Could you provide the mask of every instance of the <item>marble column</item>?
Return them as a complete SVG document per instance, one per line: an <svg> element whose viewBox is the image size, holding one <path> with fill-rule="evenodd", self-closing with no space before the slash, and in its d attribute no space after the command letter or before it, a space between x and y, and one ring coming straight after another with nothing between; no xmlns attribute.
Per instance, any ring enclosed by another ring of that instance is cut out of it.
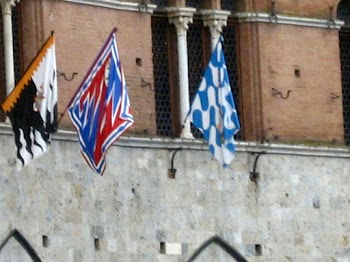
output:
<svg viewBox="0 0 350 262"><path fill-rule="evenodd" d="M188 62L187 41L187 31L189 27L189 23L192 23L193 15L195 11L195 8L177 7L171 7L167 9L168 13L169 22L175 25L177 34L178 61L179 73L179 78L180 110L180 122L183 126L180 137L186 139L193 139L190 127L190 123L188 120L185 124L185 119L190 109L189 92Z"/></svg>
<svg viewBox="0 0 350 262"><path fill-rule="evenodd" d="M5 70L6 92L7 96L11 92L15 85L14 65L13 44L12 21L12 8L21 0L0 0L3 18L3 34L4 50Z"/></svg>

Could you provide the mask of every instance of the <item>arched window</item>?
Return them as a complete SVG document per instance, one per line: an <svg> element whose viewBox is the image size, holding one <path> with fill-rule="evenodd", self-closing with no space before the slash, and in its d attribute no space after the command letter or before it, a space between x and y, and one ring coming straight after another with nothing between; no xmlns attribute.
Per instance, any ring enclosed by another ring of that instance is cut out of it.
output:
<svg viewBox="0 0 350 262"><path fill-rule="evenodd" d="M344 25L341 29L339 33L340 53L341 66L342 82L343 106L344 126L345 144L349 146L350 144L350 0L343 0L338 4L337 15L337 19L344 21Z"/></svg>
<svg viewBox="0 0 350 262"><path fill-rule="evenodd" d="M159 7L154 13L152 19L153 60L154 72L155 92L157 119L157 135L171 137L179 137L181 124L179 121L178 111L179 102L177 98L178 94L178 88L175 88L178 82L177 51L176 33L173 26L169 26L169 22L165 12L162 11L166 5L166 1L159 1L152 1ZM193 19L193 23L189 24L189 28L187 33L188 66L189 88L190 101L194 97L199 85L210 56L211 50L211 39L209 29L203 25L203 18L200 13L196 13ZM238 97L239 92L238 77L238 68L236 43L237 37L237 23L233 19L229 19L227 26L223 28L224 43L223 45L232 89L238 113L239 113L239 104ZM186 6L200 10L202 1L194 0L186 1ZM232 10L234 6L233 0L226 2L225 10ZM200 139L202 136L199 130L192 128L193 136ZM239 133L237 138L240 138Z"/></svg>

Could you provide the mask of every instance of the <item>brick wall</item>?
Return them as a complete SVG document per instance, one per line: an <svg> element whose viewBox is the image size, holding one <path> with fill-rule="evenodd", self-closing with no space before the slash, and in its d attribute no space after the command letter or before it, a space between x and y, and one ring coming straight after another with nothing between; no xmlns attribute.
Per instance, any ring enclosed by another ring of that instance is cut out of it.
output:
<svg viewBox="0 0 350 262"><path fill-rule="evenodd" d="M72 81L66 81L63 77L59 77L59 113L63 112L84 77L108 36L115 26L117 30L117 40L121 61L129 91L129 95L136 125L130 129L129 133L136 135L145 133L151 135L155 135L155 117L154 92L148 87L142 87L142 78L153 86L152 48L151 35L150 15L142 13L116 10L58 1L28 1L23 5L24 29L24 58L25 64L29 63L52 30L55 30L57 65L58 70L67 74L69 79L75 71L77 74ZM67 113L61 123L61 128L73 128ZM136 58L142 58L142 67L136 64Z"/></svg>
<svg viewBox="0 0 350 262"><path fill-rule="evenodd" d="M241 89L243 138L247 140L260 141L266 140L291 141L302 141L311 140L342 143L343 137L341 97L337 99L331 97L341 95L341 88L338 31L325 29L267 23L240 23L239 28L240 85ZM129 135L156 135L154 93L149 86L142 86L142 79L153 85L151 15L137 12L123 11L57 1L26 1L23 5L23 35L24 65L29 64L51 31L55 29L57 52L58 70L70 76L76 71L77 75L71 82L59 77L59 112L62 113L81 81L112 28L118 27L117 37L121 59L124 69L136 125L130 129ZM326 9L338 2L312 1L277 1L276 6L277 13L311 17L328 17ZM269 12L270 1L250 1L245 4L247 11ZM272 88L285 94L290 90L289 99L285 100L273 95ZM66 113L60 128L69 129L73 128ZM136 58L142 59L142 67L136 64ZM295 77L295 70L299 70L300 77ZM320 16L321 10L326 13ZM211 3L218 4L217 0Z"/></svg>
<svg viewBox="0 0 350 262"><path fill-rule="evenodd" d="M322 29L307 27L261 24L259 29L260 62L261 76L263 129L266 140L310 140L343 142L343 124L341 91L341 81L339 55L339 38L337 30ZM281 95L276 94L277 90L286 98L289 91L289 99L282 99Z"/></svg>
<svg viewBox="0 0 350 262"><path fill-rule="evenodd" d="M329 18L330 14L330 7L332 7L332 15L336 14L337 5L341 0L306 0L302 1L286 0L279 0L275 2L275 10L278 14L282 14L294 16L300 16L320 18ZM245 3L246 10L240 10L238 11L259 12L268 12L271 10L272 2L271 0L255 0L251 1L245 0L247 1L239 1ZM240 4L241 8L245 5Z"/></svg>
<svg viewBox="0 0 350 262"><path fill-rule="evenodd" d="M244 128L244 140L263 141L305 142L310 140L321 142L327 142L343 144L344 140L342 98L342 88L339 49L339 31L334 29L311 27L309 26L251 22L251 23L239 23L239 44L241 97L242 101L242 121ZM279 91L284 98L288 95L288 99L284 99L278 94Z"/></svg>

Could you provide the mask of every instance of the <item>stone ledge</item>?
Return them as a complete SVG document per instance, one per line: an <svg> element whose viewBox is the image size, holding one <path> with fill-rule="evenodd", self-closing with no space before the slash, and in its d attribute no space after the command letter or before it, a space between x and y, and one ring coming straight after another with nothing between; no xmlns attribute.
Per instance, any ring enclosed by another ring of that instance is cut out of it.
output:
<svg viewBox="0 0 350 262"><path fill-rule="evenodd" d="M237 13L232 16L240 22L261 22L275 24L293 25L300 26L316 27L320 28L337 29L339 30L344 24L344 22L340 20L335 20L321 19L302 17L294 17L290 16L278 15L278 14L274 16L270 14L266 13L252 13L246 12L248 13Z"/></svg>
<svg viewBox="0 0 350 262"><path fill-rule="evenodd" d="M156 5L152 4L148 4L145 6L143 6L138 3L131 3L122 1L104 0L61 0L65 2L70 2L80 4L88 5L107 8L112 9L122 10L129 11L140 12L152 14L155 9L156 9Z"/></svg>
<svg viewBox="0 0 350 262"><path fill-rule="evenodd" d="M264 143L264 144L252 142L237 141L236 146L238 152L254 153L265 152L269 154L291 155L302 156L330 157L339 158L350 158L350 148L344 147L332 147L316 146L296 145L282 144ZM179 148L191 150L208 150L207 142L199 139L179 139L161 138L157 137L151 138L139 137L123 136L112 145L133 148L165 149L177 149ZM78 138L77 133L73 131L60 130L53 135L53 140L64 141L78 142ZM0 123L0 135L13 135L12 128L9 124Z"/></svg>

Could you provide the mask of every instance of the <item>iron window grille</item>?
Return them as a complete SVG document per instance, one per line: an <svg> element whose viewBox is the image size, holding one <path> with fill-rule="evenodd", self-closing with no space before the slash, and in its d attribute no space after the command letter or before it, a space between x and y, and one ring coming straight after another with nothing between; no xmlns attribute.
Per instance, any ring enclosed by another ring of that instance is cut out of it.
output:
<svg viewBox="0 0 350 262"><path fill-rule="evenodd" d="M345 145L350 146L350 7L348 1L341 1L338 6L337 14L337 18L345 22L339 33L340 55L341 65L342 87L343 110L344 128L344 135Z"/></svg>
<svg viewBox="0 0 350 262"><path fill-rule="evenodd" d="M22 71L22 64L21 57L22 53L21 44L21 14L20 10L22 5L18 2L14 8L13 6L12 13L12 19L13 41L14 67L15 79L16 84L21 77ZM3 33L3 19L1 14L0 17L0 72L1 70L0 77L0 103L2 103L6 97L6 88L5 77L6 79L5 72L4 50ZM0 121L5 121L5 114L1 108L0 113Z"/></svg>
<svg viewBox="0 0 350 262"><path fill-rule="evenodd" d="M176 31L173 25L169 25L168 19L164 13L155 12L152 18L152 43L155 90L156 110L157 136L174 137L179 137L181 130L181 125L184 123L179 123L178 106L178 75ZM206 66L210 57L211 49L211 42L209 29L203 25L202 16L195 16L193 22L189 26L187 33L188 65L189 83L189 94L191 102L198 88ZM232 90L237 110L239 115L240 111L238 71L237 44L237 24L229 20L227 26L223 28L223 33L224 41L223 46ZM201 132L192 126L191 131L195 138L202 138ZM197 1L187 1L187 6L198 7ZM236 135L236 139L241 140L241 132Z"/></svg>

